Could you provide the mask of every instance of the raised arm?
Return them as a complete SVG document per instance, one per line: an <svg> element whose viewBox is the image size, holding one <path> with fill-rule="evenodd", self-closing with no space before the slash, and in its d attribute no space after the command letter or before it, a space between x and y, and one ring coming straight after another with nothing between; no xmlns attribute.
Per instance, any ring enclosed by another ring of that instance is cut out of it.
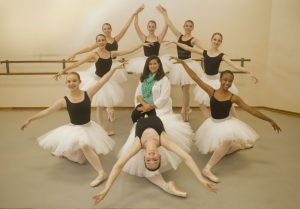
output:
<svg viewBox="0 0 300 209"><path fill-rule="evenodd" d="M93 50L97 48L97 44L96 43L88 47L82 49L74 53L67 58L67 60L73 60L77 55L85 53L90 52Z"/></svg>
<svg viewBox="0 0 300 209"><path fill-rule="evenodd" d="M77 67L85 63L90 61L94 61L95 59L95 53L90 53L88 56L83 59L76 62L72 64L68 67L65 68L61 71L54 75L54 79L57 80L60 76L64 74L68 71Z"/></svg>
<svg viewBox="0 0 300 209"><path fill-rule="evenodd" d="M235 95L234 95L232 99L232 101L236 103L239 107L256 117L269 122L275 131L279 133L281 130L281 128L277 125L275 121L274 121L270 118L257 110L247 105L239 96Z"/></svg>
<svg viewBox="0 0 300 209"><path fill-rule="evenodd" d="M209 85L202 81L197 75L184 61L180 59L175 57L171 57L172 60L173 58L176 62L174 63L177 63L182 64L185 70L192 79L196 82L199 87L200 87L210 95L210 96L213 95L214 89Z"/></svg>
<svg viewBox="0 0 300 209"><path fill-rule="evenodd" d="M138 19L138 14L144 9L144 5L142 5L137 11L135 16L134 23L135 29L141 41L144 42L145 40L146 35L142 32L139 26Z"/></svg>
<svg viewBox="0 0 300 209"><path fill-rule="evenodd" d="M88 90L87 88L87 92L90 98L92 99L92 98L102 87L106 82L110 79L117 69L119 69L123 68L125 63L121 63L123 64L118 65L111 69L102 77L101 78L94 86L91 86Z"/></svg>
<svg viewBox="0 0 300 209"><path fill-rule="evenodd" d="M164 20L164 26L161 32L158 37L159 44L160 43L162 43L165 36L167 32L168 28L168 24L165 18L164 17L165 22ZM160 11L160 9L158 5L157 9Z"/></svg>
<svg viewBox="0 0 300 209"><path fill-rule="evenodd" d="M116 179L119 175L122 170L122 169L131 157L135 155L141 148L141 146L138 138L136 137L135 141L132 147L127 151L122 153L122 154L113 167L111 172L109 176L105 186L103 190L93 197L95 205L102 201L106 195L109 191L112 186L112 185Z"/></svg>
<svg viewBox="0 0 300 209"><path fill-rule="evenodd" d="M204 185L208 190L212 192L216 192L217 190L218 189L214 188L213 184L207 181L202 175L198 167L195 162L189 154L177 145L177 144L170 140L165 132L164 131L161 135L161 144L167 149L175 153L181 158L182 158L184 162L187 166L192 172L200 183Z"/></svg>
<svg viewBox="0 0 300 209"><path fill-rule="evenodd" d="M41 111L34 115L26 119L24 123L20 126L21 130L24 130L31 122L35 120L46 116L52 113L57 111L66 105L64 99L59 99L52 105L46 109Z"/></svg>
<svg viewBox="0 0 300 209"><path fill-rule="evenodd" d="M250 74L251 78L253 79L256 84L258 81L257 77L255 77L253 73L250 71L245 69L245 68L235 64L236 63L232 62L228 56L224 55L222 59L224 61L229 65L235 69L236 70L246 73Z"/></svg>
<svg viewBox="0 0 300 209"><path fill-rule="evenodd" d="M134 18L137 13L137 11L131 15L129 19L121 30L114 38L117 42L119 42L127 31Z"/></svg>
<svg viewBox="0 0 300 209"><path fill-rule="evenodd" d="M158 9L162 14L165 20L165 21L168 25L168 26L176 37L179 38L181 34L181 33L174 25L170 19L169 20L168 14L166 9L160 5L157 6Z"/></svg>

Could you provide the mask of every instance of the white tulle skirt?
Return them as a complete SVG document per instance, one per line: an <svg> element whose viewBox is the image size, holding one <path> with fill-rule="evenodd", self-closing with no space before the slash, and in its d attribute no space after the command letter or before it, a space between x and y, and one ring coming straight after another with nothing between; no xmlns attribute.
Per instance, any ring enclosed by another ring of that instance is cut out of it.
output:
<svg viewBox="0 0 300 209"><path fill-rule="evenodd" d="M195 84L195 83L190 77L187 73L184 68L181 64L175 64L171 63L170 67L169 65L170 71L168 75L170 82L173 85L179 85L179 86L191 84ZM191 59L188 59L184 60L189 67L196 73L198 77L202 77L203 73L200 63L197 62Z"/></svg>
<svg viewBox="0 0 300 209"><path fill-rule="evenodd" d="M119 83L111 79L105 83L102 87L94 96L92 102L92 106L109 107L113 107L119 104L123 101L124 97L124 92ZM99 79L100 81L100 77L95 74L95 70L92 74L90 70L87 71L79 72L82 82L80 86L81 89L85 91L92 86L96 84Z"/></svg>
<svg viewBox="0 0 300 209"><path fill-rule="evenodd" d="M144 149L141 150L128 161L122 170L132 175L143 177L149 177L154 176L171 169L176 169L182 160L182 159L172 152L161 146L157 149L161 156L161 166L159 170L153 172L146 169L144 163ZM170 140L174 142L183 149L189 153L192 143L193 131L188 123L183 122L180 115L176 114L168 114L160 117L164 125L165 130ZM126 152L131 147L134 142L135 138L135 130L136 122L132 128L129 136L126 142L119 153L119 156Z"/></svg>
<svg viewBox="0 0 300 209"><path fill-rule="evenodd" d="M143 72L146 61L148 57L144 57L146 56L142 57L136 57L129 60L128 59L128 64L126 64L125 68L127 72L131 73L140 74ZM173 62L168 59L170 59L170 55L166 55L168 54L160 56L159 57L162 63L163 67L165 73L168 73L170 70L169 65L170 67L172 63Z"/></svg>
<svg viewBox="0 0 300 209"><path fill-rule="evenodd" d="M200 153L205 154L214 151L225 141L230 141L244 143L252 143L258 139L258 134L250 126L236 118L228 116L230 117L223 119L214 119L211 117L205 120L201 126L197 130L195 134L195 144L198 149Z"/></svg>
<svg viewBox="0 0 300 209"><path fill-rule="evenodd" d="M196 85L194 89L194 100L198 102L199 104L203 104L209 107L210 105L210 98L208 94L201 88L197 85ZM215 89L217 89L220 87L220 83L219 79L220 75L219 74L215 75L210 75L204 74L201 78L203 82L204 82L209 85ZM229 89L229 91L236 95L238 94L238 90L234 84L233 82L232 85Z"/></svg>
<svg viewBox="0 0 300 209"><path fill-rule="evenodd" d="M64 156L68 157L74 153L81 156L78 156L79 159L83 155L80 149L84 146L87 145L94 149L97 154L106 154L110 152L115 144L115 142L109 137L104 129L94 121L90 121L89 123L82 125L67 124L59 127L50 131L43 135L38 138L38 142L41 147L45 149L50 149L52 153L57 156Z"/></svg>

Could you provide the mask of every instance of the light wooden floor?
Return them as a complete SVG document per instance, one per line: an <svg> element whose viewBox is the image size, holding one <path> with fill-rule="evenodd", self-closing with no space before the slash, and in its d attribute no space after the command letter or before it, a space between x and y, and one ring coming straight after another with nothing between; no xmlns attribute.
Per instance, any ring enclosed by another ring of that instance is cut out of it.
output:
<svg viewBox="0 0 300 209"><path fill-rule="evenodd" d="M67 113L62 111L32 123L30 127L23 132L18 129L25 118L35 113L37 111L0 110L0 143L1 155L0 160L1 164L0 171L0 208L55 208L72 209L97 208L172 209L294 209L300 208L300 200L299 196L300 186L299 178L300 174L300 118L264 111L263 112L275 119L284 131L279 134L275 133L269 124L239 110L240 119L251 125L260 135L260 139L256 144L254 149L239 152L226 157L215 167L214 171L223 181L217 185L220 191L216 194L210 193L201 186L186 166L182 164L176 171L170 171L164 174L166 180L175 180L178 186L189 193L188 198L184 199L167 194L143 178L132 176L122 173L115 183L104 201L95 208L91 197L103 188L103 184L95 188L89 187L89 182L97 175L89 164L79 165L65 159L53 157L49 153L38 146L36 139L41 134L67 122ZM116 159L116 154L126 139L131 127L130 114L129 110L117 110L116 130L117 134L113 137L117 143L114 151L106 156L100 157L106 170L110 171ZM209 156L201 155L193 148L191 154L199 166L203 167ZM194 108L190 123L195 130L202 121L200 112Z"/></svg>

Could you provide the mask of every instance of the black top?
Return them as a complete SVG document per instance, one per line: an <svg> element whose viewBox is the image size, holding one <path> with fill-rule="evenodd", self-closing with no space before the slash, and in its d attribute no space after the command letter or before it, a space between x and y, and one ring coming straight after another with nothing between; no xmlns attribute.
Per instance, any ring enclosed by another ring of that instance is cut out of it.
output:
<svg viewBox="0 0 300 209"><path fill-rule="evenodd" d="M105 46L106 50L111 51L117 51L118 49L118 42L114 39L115 40L111 43L106 42L108 43L106 43L106 48Z"/></svg>
<svg viewBox="0 0 300 209"><path fill-rule="evenodd" d="M104 76L111 68L112 64L112 59L110 54L110 57L108 59L104 59L99 56L99 53L98 55L99 57L96 63L95 64L96 68L96 72L94 73L100 77Z"/></svg>
<svg viewBox="0 0 300 209"><path fill-rule="evenodd" d="M114 39L115 40L111 43L108 43L108 41L105 48L107 49L105 50L112 51L117 51L118 49L118 42ZM116 57L113 57L113 59L116 59Z"/></svg>
<svg viewBox="0 0 300 209"><path fill-rule="evenodd" d="M191 57L191 52L184 49L178 46L177 45L177 50L178 58L183 60L186 59L192 58ZM193 37L190 39L186 41L183 41L182 39L183 35L181 35L178 40L178 43L181 43L187 45L191 47L193 47L192 42Z"/></svg>
<svg viewBox="0 0 300 209"><path fill-rule="evenodd" d="M148 57L152 55L154 55L158 56L159 54L160 46L160 44L157 37L157 41L153 42L151 42L147 41L147 36L145 42L145 43L149 43L152 45L148 46L143 46L144 51L144 55Z"/></svg>
<svg viewBox="0 0 300 209"><path fill-rule="evenodd" d="M146 118L141 118L137 121L135 133L135 136L137 136L141 139L143 132L148 128L152 128L159 134L157 135L161 135L161 134L164 130L165 132L163 124L159 117L155 116L151 116Z"/></svg>
<svg viewBox="0 0 300 209"><path fill-rule="evenodd" d="M87 92L84 92L84 100L80 102L76 103L72 103L67 97L67 96L64 97L66 101L67 106L67 110L69 114L70 119L72 124L77 125L82 125L87 123L90 122L91 108L91 102Z"/></svg>
<svg viewBox="0 0 300 209"><path fill-rule="evenodd" d="M214 90L212 97L210 98L210 102L211 114L212 118L217 119L223 119L229 116L230 110L232 105L232 101L231 101L233 94L231 96L229 100L221 101L217 100L214 96L215 91Z"/></svg>
<svg viewBox="0 0 300 209"><path fill-rule="evenodd" d="M221 52L218 56L212 57L208 56L207 51L208 50L204 50L203 53L204 61L204 65L205 73L208 75L215 75L219 73L219 69L222 58L224 54L222 53Z"/></svg>

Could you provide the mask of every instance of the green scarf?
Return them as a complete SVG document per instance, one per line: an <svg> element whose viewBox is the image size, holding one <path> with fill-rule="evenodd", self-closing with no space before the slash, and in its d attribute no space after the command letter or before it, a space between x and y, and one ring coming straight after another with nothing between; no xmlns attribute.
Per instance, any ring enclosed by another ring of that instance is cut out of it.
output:
<svg viewBox="0 0 300 209"><path fill-rule="evenodd" d="M156 73L152 74L149 74L148 78L143 81L142 84L142 95L145 102L149 104L153 104L153 102L152 89L155 82L154 78L155 78Z"/></svg>

